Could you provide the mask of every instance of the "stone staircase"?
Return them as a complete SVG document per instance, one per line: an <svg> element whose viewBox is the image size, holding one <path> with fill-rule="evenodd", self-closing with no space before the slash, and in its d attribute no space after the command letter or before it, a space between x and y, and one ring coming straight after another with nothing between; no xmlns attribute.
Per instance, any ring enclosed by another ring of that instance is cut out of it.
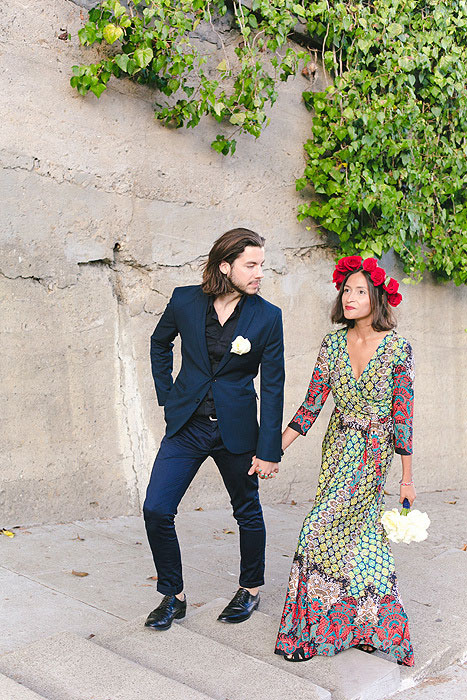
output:
<svg viewBox="0 0 467 700"><path fill-rule="evenodd" d="M111 631L88 639L66 632L38 642L0 657L0 700L283 700L288 697L298 700L385 700L400 687L399 667L386 659L351 649L332 658L318 657L306 663L289 664L272 652L277 631L277 620L258 611L247 621L239 625L228 625L217 622L216 617L228 601L217 599L193 612L165 633L143 628L144 617L114 627Z"/></svg>

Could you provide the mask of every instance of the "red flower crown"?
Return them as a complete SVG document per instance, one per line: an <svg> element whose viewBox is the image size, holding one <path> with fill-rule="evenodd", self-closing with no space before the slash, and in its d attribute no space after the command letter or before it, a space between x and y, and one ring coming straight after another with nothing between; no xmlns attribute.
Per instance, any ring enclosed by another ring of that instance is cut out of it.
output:
<svg viewBox="0 0 467 700"><path fill-rule="evenodd" d="M368 258L364 260L360 255L342 257L337 264L333 274L333 280L337 290L340 290L341 284L349 272L355 272L362 269L369 273L374 286L378 286L382 285L383 289L386 291L389 304L394 307L398 306L402 300L402 295L398 292L399 284L394 278L387 276L383 268L378 266L378 261L374 258Z"/></svg>

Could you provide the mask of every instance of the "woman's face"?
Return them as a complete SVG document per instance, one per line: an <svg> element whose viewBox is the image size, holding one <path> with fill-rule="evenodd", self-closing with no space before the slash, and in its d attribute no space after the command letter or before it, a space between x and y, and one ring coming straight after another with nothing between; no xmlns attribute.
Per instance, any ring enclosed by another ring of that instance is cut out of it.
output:
<svg viewBox="0 0 467 700"><path fill-rule="evenodd" d="M351 320L371 319L372 314L370 298L366 276L361 272L356 272L349 277L345 283L342 298L342 304L345 318Z"/></svg>

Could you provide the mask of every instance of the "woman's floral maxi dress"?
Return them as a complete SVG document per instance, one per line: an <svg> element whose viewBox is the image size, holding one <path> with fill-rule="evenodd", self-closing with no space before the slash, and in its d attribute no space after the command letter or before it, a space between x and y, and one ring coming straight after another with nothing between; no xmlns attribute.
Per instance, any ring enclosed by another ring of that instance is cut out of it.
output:
<svg viewBox="0 0 467 700"><path fill-rule="evenodd" d="M306 658L318 655L333 655L352 646L368 644L408 666L413 665L413 652L409 637L408 622L398 591L393 559L380 518L383 510L384 484L395 451L400 454L412 454L413 374L412 350L408 342L394 331L389 332L383 339L358 380L353 375L347 348L347 329L340 329L327 335L323 341L305 400L289 425L304 436L316 419L330 391L336 403L322 445L322 462L316 498L301 530L289 580L288 590L275 650L279 654L290 654L301 647Z"/></svg>

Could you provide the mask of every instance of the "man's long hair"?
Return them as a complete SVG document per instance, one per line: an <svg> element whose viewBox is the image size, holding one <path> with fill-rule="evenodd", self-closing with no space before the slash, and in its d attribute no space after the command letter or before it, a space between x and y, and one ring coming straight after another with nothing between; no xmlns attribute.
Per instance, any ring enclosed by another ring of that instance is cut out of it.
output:
<svg viewBox="0 0 467 700"><path fill-rule="evenodd" d="M236 228L228 231L222 235L216 240L209 253L208 258L204 266L203 274L202 287L203 292L210 295L218 296L232 292L233 288L226 275L220 271L219 265L224 261L232 265L235 259L244 251L247 246L257 247L261 248L264 247L265 239L254 231L244 228Z"/></svg>

